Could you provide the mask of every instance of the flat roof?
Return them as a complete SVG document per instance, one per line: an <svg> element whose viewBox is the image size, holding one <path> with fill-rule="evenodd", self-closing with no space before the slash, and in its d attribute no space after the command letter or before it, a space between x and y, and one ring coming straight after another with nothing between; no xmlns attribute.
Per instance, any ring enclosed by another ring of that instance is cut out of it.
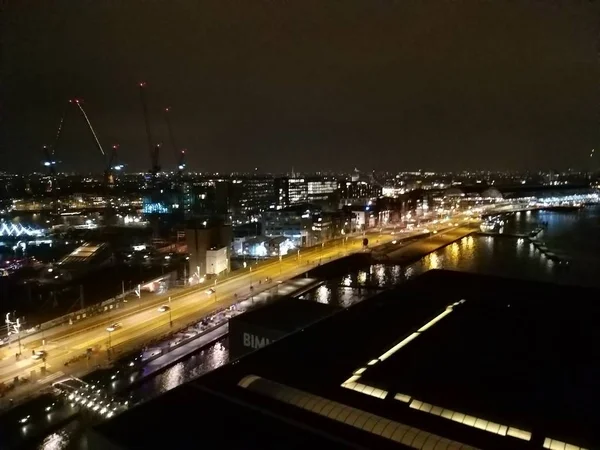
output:
<svg viewBox="0 0 600 450"><path fill-rule="evenodd" d="M363 448L406 448L397 442L410 442L407 448L450 448L448 441L467 448L501 449L566 448L600 448L596 429L600 413L595 407L600 393L594 384L600 363L595 355L600 339L600 331L595 322L600 311L599 290L439 270L434 270L331 316L179 388L182 408L201 412L207 409L192 397L192 390L208 390L224 398L251 405L294 425L295 432L305 427ZM173 413L160 398L136 409L137 421L130 411L97 429L119 441L122 434L136 435L151 428L156 438L187 432L180 425L166 426L163 432L146 424L145 417L168 420ZM228 423L233 419L209 408L210 415ZM199 425L188 432L188 440L202 432ZM251 431L240 430L240 435L252 440Z"/></svg>
<svg viewBox="0 0 600 450"><path fill-rule="evenodd" d="M316 302L297 299L289 297L286 297L281 299L251 310L231 319L231 321L249 323L274 330L278 330L287 332L291 332L331 315L342 309L334 306Z"/></svg>
<svg viewBox="0 0 600 450"><path fill-rule="evenodd" d="M90 262L90 261L109 246L105 243L96 243L86 242L74 250L69 254L61 259L57 264L62 265L81 264Z"/></svg>
<svg viewBox="0 0 600 450"><path fill-rule="evenodd" d="M147 406L137 407L98 427L88 439L89 449L123 449L156 448L158 442L165 443L172 449L198 448L257 449L301 449L312 448L345 449L350 448L334 436L321 433L306 426L298 427L294 420L278 414L276 410L269 411L252 401L224 396L201 387L189 385L182 389L177 387L150 403L153 409L158 406L157 414L149 414Z"/></svg>

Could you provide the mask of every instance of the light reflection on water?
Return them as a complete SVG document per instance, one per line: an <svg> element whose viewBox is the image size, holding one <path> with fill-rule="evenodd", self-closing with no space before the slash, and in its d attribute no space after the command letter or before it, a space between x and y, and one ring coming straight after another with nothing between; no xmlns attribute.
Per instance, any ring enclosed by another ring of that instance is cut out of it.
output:
<svg viewBox="0 0 600 450"><path fill-rule="evenodd" d="M165 392L194 379L225 364L229 361L228 344L228 340L225 338L207 347L203 350L182 361L162 372L155 377L142 384L139 388L135 389L133 393L135 399L148 399Z"/></svg>
<svg viewBox="0 0 600 450"><path fill-rule="evenodd" d="M40 446L40 450L62 450L66 449L69 443L69 438L68 433L64 430L59 431L50 435L45 438Z"/></svg>
<svg viewBox="0 0 600 450"><path fill-rule="evenodd" d="M44 439L37 448L37 450L83 450L87 449L86 441L82 437L82 427L80 421L76 419L53 433L45 437Z"/></svg>

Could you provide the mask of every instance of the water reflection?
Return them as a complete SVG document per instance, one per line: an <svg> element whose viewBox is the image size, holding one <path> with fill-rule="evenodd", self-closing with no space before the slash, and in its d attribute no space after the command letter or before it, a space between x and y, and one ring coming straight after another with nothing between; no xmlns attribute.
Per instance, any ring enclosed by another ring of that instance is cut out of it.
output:
<svg viewBox="0 0 600 450"><path fill-rule="evenodd" d="M331 294L331 289L324 285L321 285L321 286L317 288L315 299L318 303L330 304Z"/></svg>
<svg viewBox="0 0 600 450"><path fill-rule="evenodd" d="M423 263L425 267L425 270L428 270L437 269L441 267L441 259L437 252L435 252L430 254L423 258Z"/></svg>
<svg viewBox="0 0 600 450"><path fill-rule="evenodd" d="M176 387L183 383L185 366L183 362L181 362L166 370L164 374L163 383L164 391L167 391Z"/></svg>
<svg viewBox="0 0 600 450"><path fill-rule="evenodd" d="M366 272L362 270L358 272L357 280L358 284L363 285L366 283L367 277L367 272Z"/></svg>
<svg viewBox="0 0 600 450"><path fill-rule="evenodd" d="M85 440L82 435L83 428L81 423L78 419L74 420L57 431L45 437L41 443L35 448L38 450L66 450L75 449L82 450L87 448Z"/></svg>
<svg viewBox="0 0 600 450"><path fill-rule="evenodd" d="M347 286L351 286L352 284L352 278L350 274L349 274L343 278L342 283L343 285Z"/></svg>
<svg viewBox="0 0 600 450"><path fill-rule="evenodd" d="M194 354L188 358L162 372L153 378L145 382L138 388L133 391L133 398L136 400L147 400L194 379L225 364L229 361L228 342L226 338L207 347L203 350Z"/></svg>
<svg viewBox="0 0 600 450"><path fill-rule="evenodd" d="M69 444L69 437L67 432L63 430L60 432L51 434L45 438L39 448L39 450L61 450L66 449Z"/></svg>

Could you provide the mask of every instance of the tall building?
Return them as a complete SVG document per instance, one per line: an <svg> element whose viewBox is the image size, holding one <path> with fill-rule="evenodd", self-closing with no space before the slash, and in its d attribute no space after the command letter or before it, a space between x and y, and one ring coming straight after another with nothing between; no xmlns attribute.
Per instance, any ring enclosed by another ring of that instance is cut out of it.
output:
<svg viewBox="0 0 600 450"><path fill-rule="evenodd" d="M355 200L376 198L382 195L382 188L375 184L365 181L341 181L339 193L341 201L348 200Z"/></svg>
<svg viewBox="0 0 600 450"><path fill-rule="evenodd" d="M230 215L236 220L246 221L253 215L270 209L274 209L277 203L275 189L275 181L273 177L269 176L253 176L255 177L234 178L230 181L229 210Z"/></svg>
<svg viewBox="0 0 600 450"><path fill-rule="evenodd" d="M327 200L338 190L338 180L330 178L320 178L316 179L306 180L307 188L307 199L309 202Z"/></svg>
<svg viewBox="0 0 600 450"><path fill-rule="evenodd" d="M299 203L305 203L308 199L308 190L306 182L304 178L289 178L289 204L291 205Z"/></svg>

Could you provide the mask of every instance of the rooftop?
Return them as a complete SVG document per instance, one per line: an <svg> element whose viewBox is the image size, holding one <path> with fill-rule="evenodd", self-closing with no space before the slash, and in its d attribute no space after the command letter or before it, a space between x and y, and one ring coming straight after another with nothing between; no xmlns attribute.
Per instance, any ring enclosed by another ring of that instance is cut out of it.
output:
<svg viewBox="0 0 600 450"><path fill-rule="evenodd" d="M69 266L89 263L105 251L109 249L108 244L104 243L96 243L86 242L61 259L57 264L64 267Z"/></svg>
<svg viewBox="0 0 600 450"><path fill-rule="evenodd" d="M287 297L271 303L266 306L254 309L234 318L233 320L268 328L286 332L292 332L306 325L326 317L341 309L337 307L316 302L301 300L291 297Z"/></svg>
<svg viewBox="0 0 600 450"><path fill-rule="evenodd" d="M600 342L600 333L595 322L600 309L596 290L438 270L429 272L397 288L353 306L179 388L98 428L98 432L129 449L127 442L152 428L155 440L177 435L178 447L195 442L200 432L205 445L217 444L229 448L249 448L240 442L262 442L263 448L287 448L297 434L318 435L345 448L414 448L557 449L600 448L595 424L600 423L600 413L596 407L600 394L594 385L600 366L595 350ZM231 422L235 416L239 422L265 420L250 430L244 425L234 433L211 436L211 421ZM173 415L169 405L196 411L193 421L178 417L179 422L164 427L148 425L148 419L169 421ZM195 395L199 391L223 398L225 413L206 404ZM274 424L273 420L290 425L269 440L261 432ZM227 410L226 402L239 406ZM208 427L196 428L207 421Z"/></svg>

